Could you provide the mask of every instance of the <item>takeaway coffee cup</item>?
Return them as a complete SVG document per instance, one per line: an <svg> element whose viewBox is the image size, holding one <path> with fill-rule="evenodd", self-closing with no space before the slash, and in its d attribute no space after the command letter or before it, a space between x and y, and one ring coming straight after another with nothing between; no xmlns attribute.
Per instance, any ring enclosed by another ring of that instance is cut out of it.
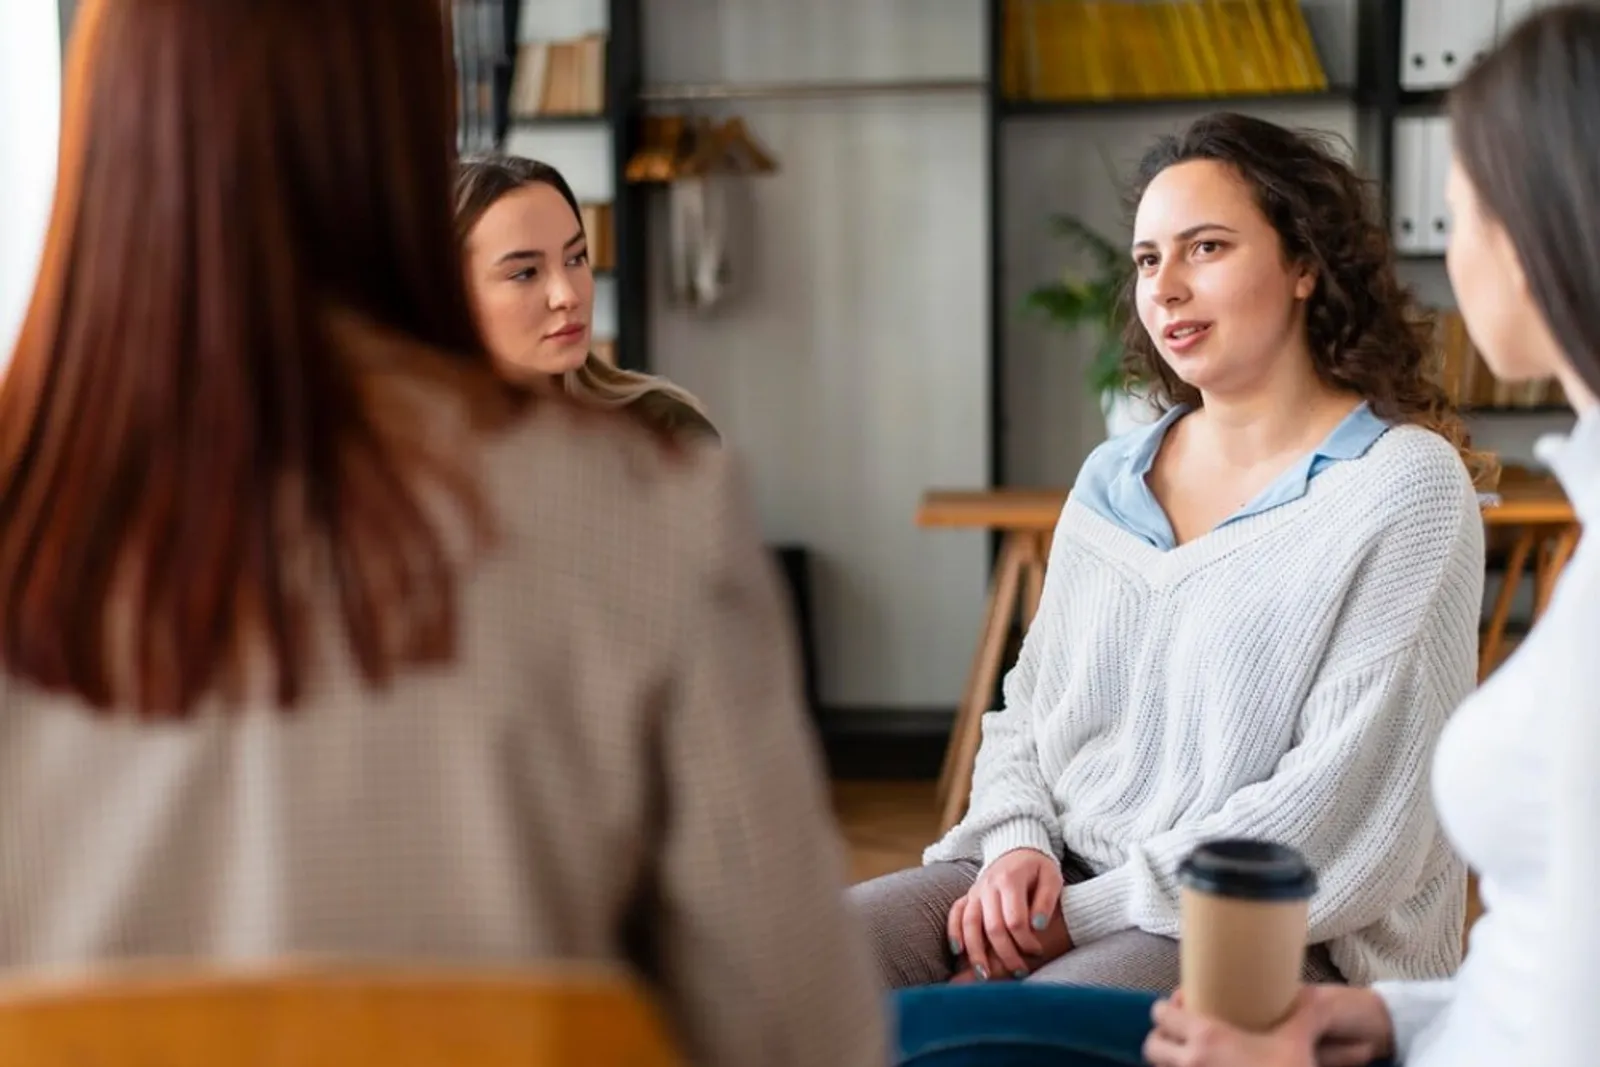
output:
<svg viewBox="0 0 1600 1067"><path fill-rule="evenodd" d="M1185 1003L1191 1009L1254 1032L1269 1030L1288 1016L1301 985L1310 898L1316 890L1316 875L1296 850L1270 841L1234 839L1213 841L1199 847L1180 865L1180 971Z"/></svg>

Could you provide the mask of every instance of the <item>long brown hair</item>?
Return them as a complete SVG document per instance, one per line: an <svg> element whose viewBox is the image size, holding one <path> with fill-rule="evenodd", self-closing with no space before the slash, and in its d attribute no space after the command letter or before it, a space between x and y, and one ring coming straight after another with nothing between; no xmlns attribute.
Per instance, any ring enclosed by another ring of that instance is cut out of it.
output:
<svg viewBox="0 0 1600 1067"><path fill-rule="evenodd" d="M1363 396L1377 416L1389 422L1420 425L1441 435L1458 449L1480 489L1492 487L1499 472L1494 457L1471 450L1465 423L1432 373L1436 357L1431 317L1421 310L1397 276L1393 244L1367 183L1340 157L1330 136L1288 128L1250 116L1223 112L1201 117L1180 134L1160 138L1138 164L1130 205L1134 208L1154 178L1171 166L1191 160L1211 160L1227 165L1252 188L1258 206L1278 234L1287 260L1314 268L1318 280L1307 306L1306 327L1314 368L1324 382ZM1181 380L1165 361L1133 309L1133 282L1130 278L1123 300L1125 362L1130 375L1142 384L1159 406L1200 405L1199 391Z"/></svg>
<svg viewBox="0 0 1600 1067"><path fill-rule="evenodd" d="M1532 297L1573 369L1592 393L1600 394L1600 220L1594 199L1600 187L1600 72L1600 9L1592 4L1569 4L1538 11L1524 21L1464 77L1448 96L1455 156L1486 210L1505 228L1528 280Z"/></svg>
<svg viewBox="0 0 1600 1067"><path fill-rule="evenodd" d="M68 55L58 188L37 283L0 395L0 655L10 673L101 707L130 706L149 716L180 715L210 692L233 693L260 679L282 705L293 705L309 685L314 590L331 586L350 654L369 683L385 682L399 664L448 658L456 631L449 550L423 507L418 455L381 425L359 362L390 370L404 349L425 350L450 375L491 380L463 284L449 208L455 142L449 47L438 0L273 0L257 4L200 0L85 0ZM443 461L430 469L465 503L470 480ZM271 673L251 675L266 649ZM309 585L304 560L326 579Z"/></svg>
<svg viewBox="0 0 1600 1067"><path fill-rule="evenodd" d="M623 409L651 429L673 435L683 432L707 438L718 435L699 400L686 390L661 377L643 374L612 366L591 352L580 366L561 375L562 390L569 398L593 407ZM455 220L458 239L463 245L486 212L507 193L540 183L555 189L569 205L580 227L584 216L577 197L562 174L553 165L509 154L483 154L463 160L458 170L455 191Z"/></svg>

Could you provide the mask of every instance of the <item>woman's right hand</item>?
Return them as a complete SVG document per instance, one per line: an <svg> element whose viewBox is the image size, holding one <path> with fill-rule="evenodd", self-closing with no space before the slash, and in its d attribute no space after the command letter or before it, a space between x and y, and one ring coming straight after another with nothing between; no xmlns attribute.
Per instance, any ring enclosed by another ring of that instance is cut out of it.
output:
<svg viewBox="0 0 1600 1067"><path fill-rule="evenodd" d="M1288 1019L1271 1032L1260 1034L1247 1033L1188 1009L1181 989L1169 1000L1158 1002L1152 1013L1153 1026L1143 1048L1147 1062L1160 1067L1364 1067L1395 1052L1392 1021L1384 1002L1370 989L1331 985L1314 985L1303 988Z"/></svg>
<svg viewBox="0 0 1600 1067"><path fill-rule="evenodd" d="M1318 1067L1363 1067L1373 1061L1393 1056L1395 1036L1391 1017L1383 1000L1372 989L1332 985L1318 985L1307 988L1307 1009L1315 1018L1319 1035L1316 1051Z"/></svg>
<svg viewBox="0 0 1600 1067"><path fill-rule="evenodd" d="M1032 968L1062 955L1072 947L1061 912L1064 881L1057 859L1032 848L1019 848L1006 853L985 869L965 896L955 902L948 917L948 932L953 955L965 958L980 982L997 976L1025 977Z"/></svg>

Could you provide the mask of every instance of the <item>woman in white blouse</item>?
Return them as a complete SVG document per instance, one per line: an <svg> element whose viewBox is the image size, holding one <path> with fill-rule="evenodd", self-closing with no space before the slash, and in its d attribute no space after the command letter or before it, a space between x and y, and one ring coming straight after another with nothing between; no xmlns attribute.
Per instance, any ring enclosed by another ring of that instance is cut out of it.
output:
<svg viewBox="0 0 1600 1067"><path fill-rule="evenodd" d="M1029 984L912 991L899 996L899 1064L951 1067L973 1062L1080 1067L1147 1062L1158 1067L1353 1067L1392 1060L1404 1067L1576 1067L1600 1062L1600 590L1600 547L1591 536L1577 551L1539 625L1513 656L1451 719L1435 756L1432 789L1442 822L1458 852L1479 871L1486 914L1473 928L1467 960L1452 980L1307 987L1291 1017L1271 1034L1249 1035L1185 1009L1181 992L1168 1002L1128 991L1057 988ZM1587 526L1600 520L1600 161L1600 4L1571 4L1542 10L1525 21L1468 75L1450 94L1455 153L1447 188L1454 224L1446 265L1470 335L1497 377L1511 382L1556 377L1581 417L1569 438L1542 442L1540 450Z"/></svg>

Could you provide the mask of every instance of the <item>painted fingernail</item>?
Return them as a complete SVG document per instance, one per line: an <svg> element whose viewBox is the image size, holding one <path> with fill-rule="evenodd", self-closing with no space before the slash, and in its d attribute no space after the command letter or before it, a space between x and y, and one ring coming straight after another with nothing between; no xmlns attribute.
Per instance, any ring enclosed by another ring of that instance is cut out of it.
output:
<svg viewBox="0 0 1600 1067"><path fill-rule="evenodd" d="M1014 979L1021 980L1027 978L1029 972L1024 968L1020 968L1012 972L1012 976Z"/></svg>
<svg viewBox="0 0 1600 1067"><path fill-rule="evenodd" d="M951 938L949 944L951 954L955 956L960 956L963 951L962 943L959 939Z"/></svg>
<svg viewBox="0 0 1600 1067"><path fill-rule="evenodd" d="M980 982L988 980L989 976L987 969L981 965L976 965L973 971Z"/></svg>
<svg viewBox="0 0 1600 1067"><path fill-rule="evenodd" d="M1043 914L1034 914L1031 919L1031 926L1036 931L1041 931L1045 930L1049 922L1048 916Z"/></svg>

